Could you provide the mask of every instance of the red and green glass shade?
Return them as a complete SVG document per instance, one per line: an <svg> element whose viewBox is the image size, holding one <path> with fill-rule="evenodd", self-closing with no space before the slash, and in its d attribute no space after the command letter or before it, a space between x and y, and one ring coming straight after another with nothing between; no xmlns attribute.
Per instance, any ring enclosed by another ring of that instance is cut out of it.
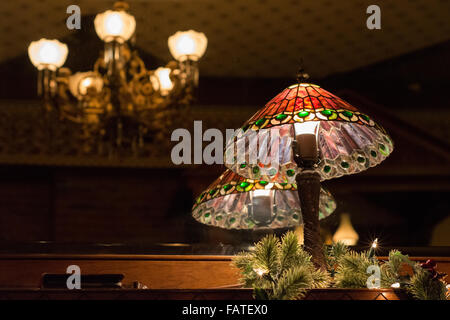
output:
<svg viewBox="0 0 450 320"><path fill-rule="evenodd" d="M249 119L235 135L225 149L225 163L233 171L247 178L266 180L272 182L293 183L298 169L293 157L291 143L296 136L294 125L298 123L318 122L317 135L320 161L316 169L323 180L360 172L378 164L386 158L393 150L393 142L385 130L370 117L345 101L320 87L314 84L300 83L291 86L285 89L271 100L260 110ZM281 148L281 152L267 161L254 163L250 163L249 146L259 144L251 139L258 139L256 134L263 131L270 135L276 134L287 139L274 145L267 146L268 150L275 148ZM236 149L236 142L241 139L247 139L241 146L246 146L242 150ZM236 153L244 152L243 161L236 161Z"/></svg>
<svg viewBox="0 0 450 320"><path fill-rule="evenodd" d="M302 223L302 217L297 189L297 185L293 183L271 183L265 180L255 180L242 177L230 170L227 170L217 179L197 198L192 210L193 217L198 221L204 224L229 229L253 229L268 228L273 229L295 227ZM330 215L337 208L333 197L326 189L322 188L320 193L319 218L322 219ZM264 211L269 210L267 215L259 213L256 205L258 194L265 193L263 196L267 197L267 206L260 208Z"/></svg>

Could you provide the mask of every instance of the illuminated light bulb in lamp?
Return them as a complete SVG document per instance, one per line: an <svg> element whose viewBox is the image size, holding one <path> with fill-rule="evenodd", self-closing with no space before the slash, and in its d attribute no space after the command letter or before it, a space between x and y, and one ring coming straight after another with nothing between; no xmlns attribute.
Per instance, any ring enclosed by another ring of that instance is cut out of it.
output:
<svg viewBox="0 0 450 320"><path fill-rule="evenodd" d="M94 22L95 29L99 38L106 42L113 40L118 40L116 41L123 42L129 40L135 30L136 24L135 17L122 10L118 11L112 10L108 10L102 13L96 15Z"/></svg>
<svg viewBox="0 0 450 320"><path fill-rule="evenodd" d="M297 151L303 161L309 161L313 163L316 163L318 159L317 133L319 126L319 121L308 121L301 123L295 123L294 126L295 133L297 145Z"/></svg>
<svg viewBox="0 0 450 320"><path fill-rule="evenodd" d="M358 241L359 237L352 225L350 219L350 215L346 213L345 213L341 215L341 221L339 226L337 230L333 236L333 242L337 243L338 242L344 243L346 245L350 245L348 246L355 245Z"/></svg>
<svg viewBox="0 0 450 320"><path fill-rule="evenodd" d="M317 135L317 131L319 123L319 121L305 121L307 122L299 123L294 123L295 135L308 134Z"/></svg>
<svg viewBox="0 0 450 320"><path fill-rule="evenodd" d="M28 50L29 57L34 66L40 70L44 69L48 69L55 70L63 65L67 57L68 52L68 48L66 44L62 43L57 40L50 40L43 38L38 41L34 41L29 45Z"/></svg>
<svg viewBox="0 0 450 320"><path fill-rule="evenodd" d="M165 96L166 95L173 89L174 85L171 79L170 78L171 69L169 68L160 67L154 71L154 75L150 77L150 79L155 90L159 90L161 95Z"/></svg>
<svg viewBox="0 0 450 320"><path fill-rule="evenodd" d="M250 196L251 202L247 207L249 216L258 224L266 224L270 222L274 217L276 208L273 204L272 194L272 190L268 189L257 189L250 192Z"/></svg>
<svg viewBox="0 0 450 320"><path fill-rule="evenodd" d="M256 197L266 197L270 195L271 190L269 189L257 189L253 191L253 196Z"/></svg>
<svg viewBox="0 0 450 320"><path fill-rule="evenodd" d="M179 61L183 61L189 59L195 61L199 60L203 55L206 49L207 45L207 39L204 33L200 33L193 30L187 31L179 31L173 35L169 37L168 41L168 45L171 53L174 58Z"/></svg>

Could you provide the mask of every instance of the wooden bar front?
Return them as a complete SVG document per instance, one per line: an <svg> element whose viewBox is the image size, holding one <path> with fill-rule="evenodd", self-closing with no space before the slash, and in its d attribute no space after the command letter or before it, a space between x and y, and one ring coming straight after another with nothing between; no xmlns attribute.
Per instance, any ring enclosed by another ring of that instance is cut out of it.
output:
<svg viewBox="0 0 450 320"><path fill-rule="evenodd" d="M120 273L125 275L123 285L130 286L135 280L152 289L197 289L226 287L238 285L239 280L239 272L232 264L230 256L182 255L63 255L29 254L27 255L0 255L0 287L39 287L40 280L43 273L53 273L64 274L69 265L79 265L82 274L101 274Z"/></svg>
<svg viewBox="0 0 450 320"><path fill-rule="evenodd" d="M53 273L64 274L69 265L79 265L82 274L96 274L119 273L124 274L123 284L129 288L135 280L151 289L204 289L237 287L239 283L239 272L232 264L232 256L190 255L101 255L92 254L88 255L36 254L6 254L0 256L0 288L39 288L42 273ZM430 257L437 262L439 271L450 274L450 257ZM412 260L423 261L430 259L425 257L416 257Z"/></svg>

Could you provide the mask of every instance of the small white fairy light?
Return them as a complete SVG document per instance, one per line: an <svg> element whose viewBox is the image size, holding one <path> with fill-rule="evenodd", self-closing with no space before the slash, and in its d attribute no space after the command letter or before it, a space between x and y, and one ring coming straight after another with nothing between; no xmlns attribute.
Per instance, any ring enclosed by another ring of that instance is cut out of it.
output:
<svg viewBox="0 0 450 320"><path fill-rule="evenodd" d="M372 248L376 249L378 244L378 239L376 238L372 244Z"/></svg>
<svg viewBox="0 0 450 320"><path fill-rule="evenodd" d="M400 288L400 283L398 282L394 283L390 286L393 288Z"/></svg>
<svg viewBox="0 0 450 320"><path fill-rule="evenodd" d="M369 258L373 258L375 254L375 251L378 246L378 239L376 238L373 242L369 251L368 256Z"/></svg>
<svg viewBox="0 0 450 320"><path fill-rule="evenodd" d="M266 271L268 270L266 270L262 268L257 268L253 270L261 277L268 272Z"/></svg>

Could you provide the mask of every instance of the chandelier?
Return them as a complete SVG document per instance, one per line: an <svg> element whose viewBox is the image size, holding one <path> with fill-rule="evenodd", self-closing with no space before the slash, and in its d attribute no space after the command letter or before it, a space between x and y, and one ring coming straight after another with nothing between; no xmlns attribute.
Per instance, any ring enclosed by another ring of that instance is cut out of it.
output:
<svg viewBox="0 0 450 320"><path fill-rule="evenodd" d="M136 155L145 155L145 143L166 136L162 131L166 128L183 112L192 104L198 84L198 61L204 54L208 41L204 34L191 30L176 33L168 38L169 49L175 60L162 67L152 70L147 69L134 46L136 22L134 16L128 13L128 4L124 2L115 2L113 9L96 15L94 23L96 33L104 43L104 49L90 71L73 73L67 68L62 67L68 54L68 46L56 40L41 39L30 44L28 50L30 60L38 70L38 95L42 97L45 113L50 122L66 123L79 133L80 142L84 153L107 155L131 154Z"/></svg>

